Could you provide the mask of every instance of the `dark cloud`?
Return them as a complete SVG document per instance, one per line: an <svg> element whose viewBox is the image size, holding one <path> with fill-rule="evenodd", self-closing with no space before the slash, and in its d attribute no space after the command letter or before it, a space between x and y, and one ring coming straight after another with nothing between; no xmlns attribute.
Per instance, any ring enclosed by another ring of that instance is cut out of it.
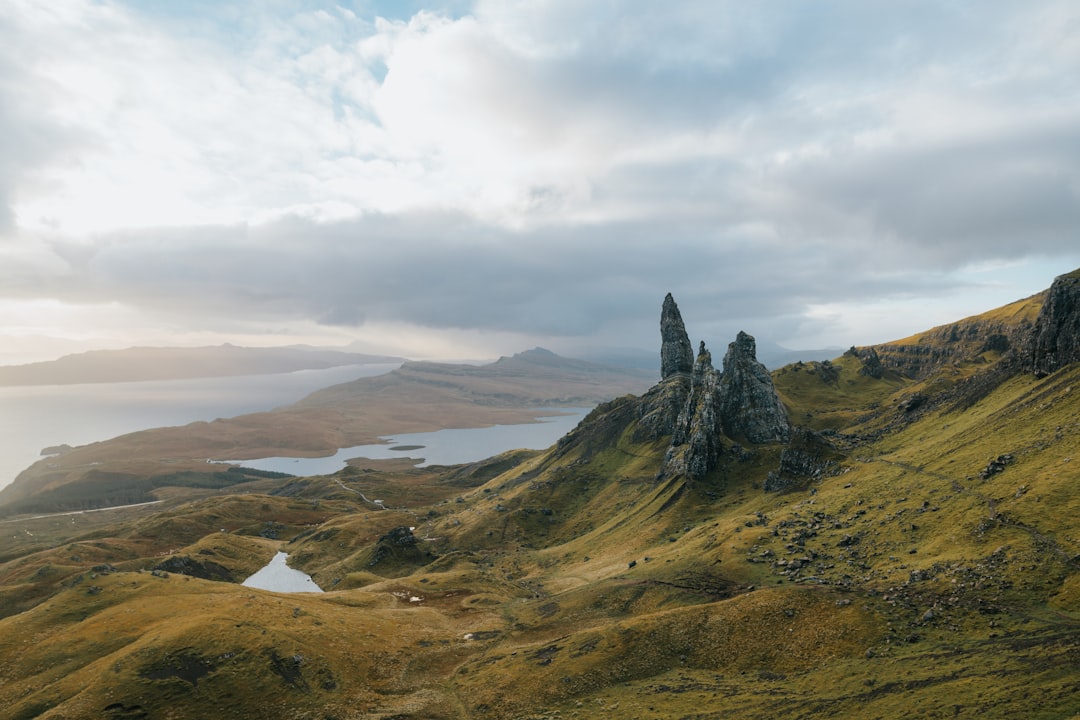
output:
<svg viewBox="0 0 1080 720"><path fill-rule="evenodd" d="M254 229L241 226L149 231L108 236L79 271L55 278L49 291L72 302L119 301L148 310L213 322L216 312L263 322L286 319L313 320L329 325L358 326L368 323L404 323L435 328L457 328L648 346L654 339L648 319L657 313L663 294L673 291L699 335L715 343L742 328L776 338L794 327L806 301L853 300L913 289L907 276L885 281L863 271L857 258L846 264L811 244L782 247L718 235L705 224L667 222L612 224L601 227L555 227L511 232L452 214L415 217L375 216L326 226L294 218Z"/></svg>

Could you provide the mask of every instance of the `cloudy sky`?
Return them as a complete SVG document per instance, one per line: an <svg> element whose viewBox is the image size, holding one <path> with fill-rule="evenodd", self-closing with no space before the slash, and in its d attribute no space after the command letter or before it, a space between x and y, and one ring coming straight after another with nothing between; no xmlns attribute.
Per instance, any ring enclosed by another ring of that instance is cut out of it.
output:
<svg viewBox="0 0 1080 720"><path fill-rule="evenodd" d="M673 291L693 337L722 347L738 329L793 348L859 345L893 339L1029 295L1080 264L1080 5L1073 0L730 2L722 0L476 0L229 0L1 0L0 5L0 364L50 358L80 348L156 344L345 344L417 357L490 357L540 345L565 352L601 346L656 348L662 295Z"/></svg>

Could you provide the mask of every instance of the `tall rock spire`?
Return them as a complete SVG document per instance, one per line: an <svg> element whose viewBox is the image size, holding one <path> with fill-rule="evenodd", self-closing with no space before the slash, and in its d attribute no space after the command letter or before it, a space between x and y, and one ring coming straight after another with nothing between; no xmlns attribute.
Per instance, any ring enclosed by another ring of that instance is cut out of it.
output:
<svg viewBox="0 0 1080 720"><path fill-rule="evenodd" d="M658 477L684 476L693 481L701 481L717 467L723 450L721 421L718 410L720 374L712 367L711 355L702 341L693 369L690 394L677 420L669 447Z"/></svg>
<svg viewBox="0 0 1080 720"><path fill-rule="evenodd" d="M678 307L670 292L664 299L661 316L661 378L666 379L671 376L682 373L687 374L692 373L694 362L693 350Z"/></svg>
<svg viewBox="0 0 1080 720"><path fill-rule="evenodd" d="M774 442L785 442L790 439L791 431L785 408L778 397L769 372L756 358L756 343L753 337L740 330L735 341L729 344L728 350L723 359L723 371L720 384L720 413L725 433L731 437L743 437L753 443Z"/></svg>

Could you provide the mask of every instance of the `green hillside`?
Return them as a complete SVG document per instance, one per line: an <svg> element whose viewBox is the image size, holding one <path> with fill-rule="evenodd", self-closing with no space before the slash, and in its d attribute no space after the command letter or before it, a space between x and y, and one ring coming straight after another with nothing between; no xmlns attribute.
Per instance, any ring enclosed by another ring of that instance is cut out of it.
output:
<svg viewBox="0 0 1080 720"><path fill-rule="evenodd" d="M723 451L702 479L662 475L671 437L657 431L656 416L669 407L680 379L600 405L571 433L548 451L512 453L464 468L347 471L335 476L261 481L255 493L221 495L76 531L53 519L8 521L0 529L19 544L0 561L0 706L10 718L581 718L1070 718L1080 711L1080 363L1070 362L1042 378L1030 371L1029 334L1047 325L1042 295L905 340L851 351L827 363L799 363L772 372L772 382L795 430L789 442L754 443L721 437ZM326 594L277 594L238 585L281 548ZM360 497L376 490L390 509L381 511ZM1058 334L1054 351L1062 358L1067 338Z"/></svg>

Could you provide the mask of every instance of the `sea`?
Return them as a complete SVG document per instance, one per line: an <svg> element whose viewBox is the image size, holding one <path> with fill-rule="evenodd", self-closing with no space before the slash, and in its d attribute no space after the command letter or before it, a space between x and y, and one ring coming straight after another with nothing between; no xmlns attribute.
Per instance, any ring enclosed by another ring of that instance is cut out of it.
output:
<svg viewBox="0 0 1080 720"><path fill-rule="evenodd" d="M0 387L0 489L12 482L19 473L41 458L41 449L63 444L78 446L149 428L183 425L269 410L296 402L316 390L364 377L381 375L399 367L399 363L338 366L333 368L270 374L160 381L7 387Z"/></svg>
<svg viewBox="0 0 1080 720"><path fill-rule="evenodd" d="M264 411L291 404L316 390L360 378L380 375L395 369L399 364L368 364L274 374L161 381L13 387L0 387L0 489L13 481L19 473L41 458L42 449L63 444L78 446L145 429L179 425ZM411 457L421 464L445 465L476 461L516 448L545 449L576 426L590 408L557 408L558 416L538 417L535 423L402 434L385 437L386 444L364 445L341 449L334 455L322 458L267 458L241 461L244 466L299 475L329 474L344 467L346 458L364 457L373 459Z"/></svg>

